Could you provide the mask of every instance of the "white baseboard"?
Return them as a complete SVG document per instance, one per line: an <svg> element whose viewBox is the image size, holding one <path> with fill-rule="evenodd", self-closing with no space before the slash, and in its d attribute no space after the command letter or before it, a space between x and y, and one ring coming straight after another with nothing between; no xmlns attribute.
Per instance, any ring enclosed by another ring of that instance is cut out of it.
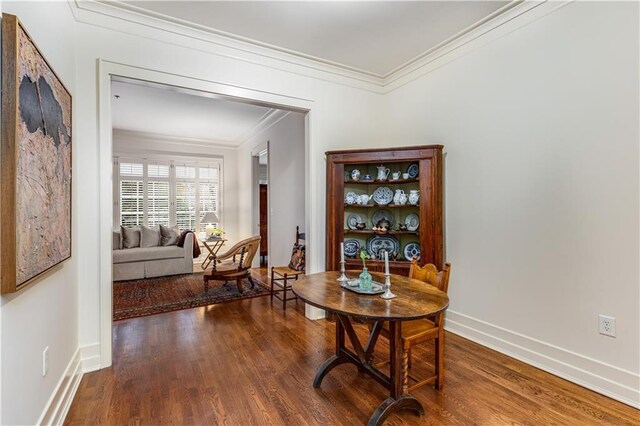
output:
<svg viewBox="0 0 640 426"><path fill-rule="evenodd" d="M101 349L99 343L94 343L92 344L84 345L80 347L80 354L82 365L83 374L89 372L96 371L102 368L101 363Z"/></svg>
<svg viewBox="0 0 640 426"><path fill-rule="evenodd" d="M450 310L446 314L445 330L473 341L577 384L636 408L640 408L640 375L529 337Z"/></svg>
<svg viewBox="0 0 640 426"><path fill-rule="evenodd" d="M39 425L59 425L63 424L83 375L82 365L80 358L80 348L78 348L74 354L56 388L46 405L37 423Z"/></svg>

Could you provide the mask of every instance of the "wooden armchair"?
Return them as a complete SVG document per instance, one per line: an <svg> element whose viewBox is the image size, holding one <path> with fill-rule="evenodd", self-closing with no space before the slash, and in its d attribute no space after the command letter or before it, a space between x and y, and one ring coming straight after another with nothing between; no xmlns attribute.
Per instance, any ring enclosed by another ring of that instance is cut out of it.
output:
<svg viewBox="0 0 640 426"><path fill-rule="evenodd" d="M401 328L401 341L403 348L402 358L403 362L403 393L407 393L417 388L430 383L435 383L435 388L441 390L444 384L444 311L428 319L415 320L403 322ZM418 379L408 374L411 367L411 350L413 346L430 340L435 340L434 375L424 379ZM451 265L450 263L446 263L442 271L438 271L435 265L429 263L420 268L415 257L410 267L409 277L423 281L428 285L432 285L447 294ZM388 338L388 325L386 322L381 331L382 335ZM417 382L409 387L409 378Z"/></svg>
<svg viewBox="0 0 640 426"><path fill-rule="evenodd" d="M250 275L250 270L253 259L258 250L260 241L260 236L254 236L241 241L236 244L223 254L217 254L213 255L211 273L204 275L204 284L205 292L209 290L208 280L228 281L235 280L239 293L243 293L242 285L241 283L242 279L247 278L251 284L252 289L255 285Z"/></svg>

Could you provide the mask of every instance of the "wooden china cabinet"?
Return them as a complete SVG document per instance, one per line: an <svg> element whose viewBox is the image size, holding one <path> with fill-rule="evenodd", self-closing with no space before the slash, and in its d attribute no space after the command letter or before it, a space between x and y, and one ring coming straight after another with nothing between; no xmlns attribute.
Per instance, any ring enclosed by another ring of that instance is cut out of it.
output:
<svg viewBox="0 0 640 426"><path fill-rule="evenodd" d="M396 148L331 151L326 153L327 169L326 234L326 270L340 270L340 243L345 242L346 269L362 269L362 261L354 256L354 247L363 248L370 252L383 247L391 251L394 246L398 254L396 260L390 261L390 273L408 275L412 255L417 253L419 247L420 263L434 263L440 270L444 264L443 241L442 145L428 145ZM415 206L408 202L395 204L393 200L389 201L389 193L397 194L399 189L408 195L412 191L419 190L419 201ZM392 225L386 233L372 230L381 217L389 219ZM383 272L383 260L366 260L369 270ZM353 203L353 194L375 196L365 204ZM386 180L378 180L380 165L391 170ZM365 223L366 229L356 229L354 222ZM361 174L356 180L351 176L355 169ZM407 230L400 230L399 224L408 224ZM399 179L393 179L393 172L400 172ZM365 180L366 175L370 176L371 180ZM350 193L350 200L344 199Z"/></svg>

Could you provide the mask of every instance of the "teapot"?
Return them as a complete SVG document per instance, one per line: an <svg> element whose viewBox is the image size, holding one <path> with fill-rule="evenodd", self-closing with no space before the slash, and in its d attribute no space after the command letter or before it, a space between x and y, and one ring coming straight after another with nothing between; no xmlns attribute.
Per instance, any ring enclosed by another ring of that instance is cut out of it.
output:
<svg viewBox="0 0 640 426"><path fill-rule="evenodd" d="M390 169L385 167L384 165L381 165L376 168L378 169L377 180L381 180L382 181L386 180L390 172Z"/></svg>
<svg viewBox="0 0 640 426"><path fill-rule="evenodd" d="M370 196L366 194L361 194L363 195L359 195L356 200L356 203L360 205L364 205L368 204L369 200L374 196L372 195Z"/></svg>
<svg viewBox="0 0 640 426"><path fill-rule="evenodd" d="M401 205L406 204L407 200L407 196L402 189L397 189L395 194L393 198L393 203L397 205Z"/></svg>
<svg viewBox="0 0 640 426"><path fill-rule="evenodd" d="M418 204L419 198L419 191L417 190L410 190L409 196L408 197L408 201L411 205L415 205Z"/></svg>

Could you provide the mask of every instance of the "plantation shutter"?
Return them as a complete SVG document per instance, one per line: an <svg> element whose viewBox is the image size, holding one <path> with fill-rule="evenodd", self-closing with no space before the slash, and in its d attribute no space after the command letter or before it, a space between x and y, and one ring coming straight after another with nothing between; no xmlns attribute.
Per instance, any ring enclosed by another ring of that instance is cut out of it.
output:
<svg viewBox="0 0 640 426"><path fill-rule="evenodd" d="M143 163L131 163L128 162L119 164L119 172L120 176L119 183L119 202L120 224L126 227L132 227L142 225L144 220L144 202L143 169Z"/></svg>

